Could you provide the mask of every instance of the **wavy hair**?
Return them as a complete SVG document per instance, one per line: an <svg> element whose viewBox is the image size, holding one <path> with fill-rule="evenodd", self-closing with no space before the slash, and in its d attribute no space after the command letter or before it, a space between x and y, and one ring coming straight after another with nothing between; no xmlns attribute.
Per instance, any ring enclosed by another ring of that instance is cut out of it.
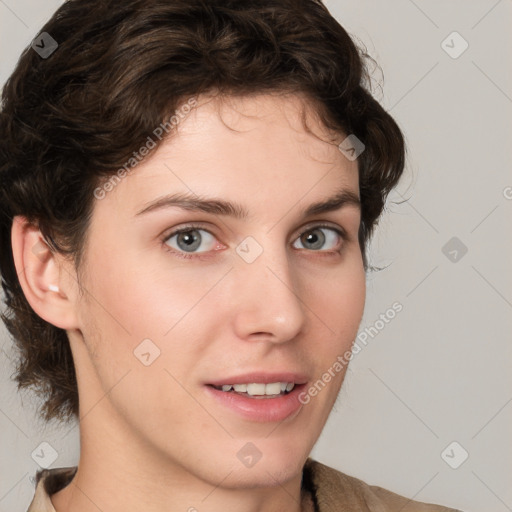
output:
<svg viewBox="0 0 512 512"><path fill-rule="evenodd" d="M42 320L32 309L24 296L14 265L10 235L14 216L22 215L39 228L52 249L71 256L78 271L95 200L94 189L118 171L137 148L141 147L156 127L186 99L215 89L226 96L280 91L303 94L311 101L325 126L346 134L353 134L365 144L365 150L358 158L359 184L362 209L359 237L365 271L368 270L366 247L390 193L404 170L405 142L399 126L372 96L367 62L373 61L353 40L319 0L103 0L67 0L42 28L58 43L58 48L44 59L30 46L25 49L2 92L0 119L0 270L6 307L2 317L14 341L18 356L15 377L19 388L32 387L44 399L40 412L44 420L78 417L78 392L73 360L66 332Z"/></svg>

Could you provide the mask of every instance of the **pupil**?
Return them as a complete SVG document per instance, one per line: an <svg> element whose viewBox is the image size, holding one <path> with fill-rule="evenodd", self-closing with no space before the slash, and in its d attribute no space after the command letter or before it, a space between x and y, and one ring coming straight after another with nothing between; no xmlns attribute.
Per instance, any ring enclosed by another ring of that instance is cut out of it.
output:
<svg viewBox="0 0 512 512"><path fill-rule="evenodd" d="M179 234L177 242L179 246L181 241L185 243L184 250L191 250L189 249L195 250L200 244L200 236L196 230L186 232Z"/></svg>
<svg viewBox="0 0 512 512"><path fill-rule="evenodd" d="M325 240L325 235L323 235L322 231L318 229L315 230L315 231L308 234L305 238L306 238L306 242L312 244L314 249L318 249L321 248ZM322 236L318 236L318 233L321 235Z"/></svg>

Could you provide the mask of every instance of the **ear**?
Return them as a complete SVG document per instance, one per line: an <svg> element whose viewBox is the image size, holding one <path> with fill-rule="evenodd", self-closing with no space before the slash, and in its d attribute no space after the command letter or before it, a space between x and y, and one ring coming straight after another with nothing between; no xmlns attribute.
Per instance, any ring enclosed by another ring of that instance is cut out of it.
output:
<svg viewBox="0 0 512 512"><path fill-rule="evenodd" d="M25 217L15 215L11 232L11 237L14 262L20 284L28 302L37 315L52 325L66 330L78 329L77 317L75 309L75 302L78 287L74 266L68 264L60 254L54 253L45 241L41 233L37 227L29 223Z"/></svg>

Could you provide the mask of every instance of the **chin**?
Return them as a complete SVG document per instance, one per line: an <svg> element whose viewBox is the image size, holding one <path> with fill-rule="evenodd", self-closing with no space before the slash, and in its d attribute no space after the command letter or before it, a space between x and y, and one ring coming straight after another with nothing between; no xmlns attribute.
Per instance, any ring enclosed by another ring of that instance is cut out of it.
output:
<svg viewBox="0 0 512 512"><path fill-rule="evenodd" d="M233 465L230 459L225 461L226 470L226 474L231 473L222 483L222 487L233 489L242 488L250 488L271 487L284 485L291 480L301 475L303 466L308 456L307 452L297 447L297 449L291 449L286 446L281 449L263 448L260 459L256 460L258 456L255 451L253 460L248 456L244 462L244 456L240 462L237 458L237 463ZM219 472L218 466L214 473L218 479Z"/></svg>

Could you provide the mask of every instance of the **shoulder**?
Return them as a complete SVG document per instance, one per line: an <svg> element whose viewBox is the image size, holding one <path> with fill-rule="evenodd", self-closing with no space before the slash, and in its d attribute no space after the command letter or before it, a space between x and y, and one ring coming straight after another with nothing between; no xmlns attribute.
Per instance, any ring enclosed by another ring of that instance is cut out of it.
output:
<svg viewBox="0 0 512 512"><path fill-rule="evenodd" d="M319 512L340 512L340 505L344 506L343 510L364 510L370 512L394 512L398 510L402 512L462 512L451 508L414 501L385 489L377 486L370 485L357 478L347 475L335 469L309 458L304 466L303 479L303 484L311 489Z"/></svg>

